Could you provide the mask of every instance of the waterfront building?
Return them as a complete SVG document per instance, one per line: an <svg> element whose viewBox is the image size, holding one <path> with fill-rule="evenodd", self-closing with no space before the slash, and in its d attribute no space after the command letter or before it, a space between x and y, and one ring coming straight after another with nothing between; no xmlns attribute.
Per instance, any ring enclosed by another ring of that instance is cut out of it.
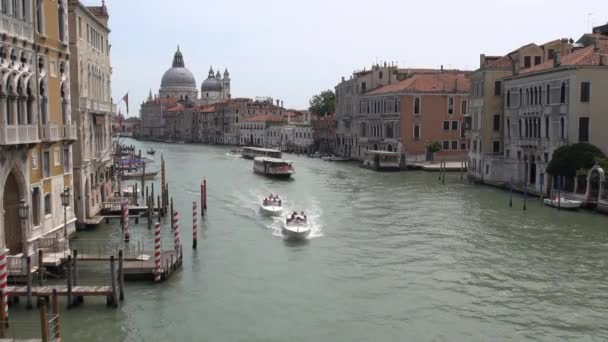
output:
<svg viewBox="0 0 608 342"><path fill-rule="evenodd" d="M504 110L503 101L504 95L503 78L510 76L519 70L524 70L543 63L551 58L557 52L566 56L572 49L567 39L559 39L540 45L528 44L504 56L487 56L483 54L480 57L480 67L471 74L471 86L469 94L469 107L466 122L468 145L468 174L473 180L484 180L483 163L491 163L495 159L502 159L504 152L503 136L504 132ZM490 176L485 175L485 181L492 181Z"/></svg>
<svg viewBox="0 0 608 342"><path fill-rule="evenodd" d="M397 151L405 155L408 161L423 161L433 158L427 150L430 143L438 142L443 149L433 155L437 158L455 160L463 160L466 152L466 142L462 123L468 107L468 94L470 83L467 72L455 70L419 71L410 75L407 79L372 91L365 95L361 102L361 112L369 115L360 119L360 140L361 154L370 149L391 152Z"/></svg>
<svg viewBox="0 0 608 342"><path fill-rule="evenodd" d="M239 124L240 145L257 146L261 147L270 145L270 141L267 140L267 132L270 127L274 125L279 125L284 122L283 118L279 116L267 115L257 115L241 121ZM277 139L279 133L277 131ZM272 142L278 141L276 139Z"/></svg>
<svg viewBox="0 0 608 342"><path fill-rule="evenodd" d="M504 109L505 113L504 160L493 163L484 163L483 172L494 182L508 182L511 176L516 186L527 185L530 191L537 193L548 190L551 186L551 180L545 176L545 170L555 150L561 146L581 142L590 143L600 148L604 153L608 153L608 139L605 133L608 129L608 98L602 95L608 93L608 37L602 34L584 35L572 48L572 52L563 57L558 51L549 59L542 63L520 70L513 75L504 79ZM570 179L565 186L567 191L574 191L574 181Z"/></svg>
<svg viewBox="0 0 608 342"><path fill-rule="evenodd" d="M111 94L111 74L109 32L108 24L109 16L104 2L101 6L84 6L79 0L69 0L68 5L70 56L70 98L72 122L78 133L78 141L73 146L74 194L75 211L78 225L85 225L89 223L99 223L102 219L98 215L106 198L112 196L111 117L115 107L112 103Z"/></svg>
<svg viewBox="0 0 608 342"><path fill-rule="evenodd" d="M165 135L165 123L164 114L169 108L173 108L177 103L176 98L166 97L153 97L151 92L151 90L147 100L141 104L140 113L140 118L141 124L139 137L143 139L158 140L162 140Z"/></svg>
<svg viewBox="0 0 608 342"><path fill-rule="evenodd" d="M336 127L335 114L333 113L324 116L319 116L312 119L311 123L313 131L313 138L314 150L324 154L334 154L336 145Z"/></svg>
<svg viewBox="0 0 608 342"><path fill-rule="evenodd" d="M313 144L313 131L311 125L304 123L288 123L282 120L280 121L271 121L266 130L264 144L265 147L275 147L285 151L302 153L311 151Z"/></svg>
<svg viewBox="0 0 608 342"><path fill-rule="evenodd" d="M77 136L71 122L70 91L70 66L68 44L68 1L48 1L0 1L0 33L5 37L0 45L0 67L5 75L0 94L0 186L2 206L0 212L0 243L9 250L10 254L32 254L37 240L42 237L64 237L64 227L68 235L74 231L72 145ZM71 196L66 207L62 206L61 194L65 192ZM64 209L67 217L64 222Z"/></svg>

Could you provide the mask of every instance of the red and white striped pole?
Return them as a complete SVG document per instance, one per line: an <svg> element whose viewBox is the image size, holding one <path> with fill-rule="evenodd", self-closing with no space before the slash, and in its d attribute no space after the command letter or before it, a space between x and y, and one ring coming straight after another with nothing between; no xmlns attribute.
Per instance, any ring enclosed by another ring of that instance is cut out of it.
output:
<svg viewBox="0 0 608 342"><path fill-rule="evenodd" d="M176 253L177 251L179 255L180 249L179 228L178 219L178 211L174 209L172 221L173 225L173 230L175 247Z"/></svg>
<svg viewBox="0 0 608 342"><path fill-rule="evenodd" d="M8 249L4 249L0 251L0 289L2 292L2 298L0 304L4 305L4 313L5 317L0 317L0 320L4 321L8 321L8 304L7 281L7 259ZM0 323L1 325L5 323Z"/></svg>
<svg viewBox="0 0 608 342"><path fill-rule="evenodd" d="M129 206L128 199L124 199L123 204L122 212L123 218L124 239L127 243L130 239L129 226Z"/></svg>
<svg viewBox="0 0 608 342"><path fill-rule="evenodd" d="M160 222L156 222L155 227L155 281L160 281L161 277L161 233Z"/></svg>
<svg viewBox="0 0 608 342"><path fill-rule="evenodd" d="M196 249L197 247L197 205L196 201L193 201L192 206L193 204L193 249Z"/></svg>

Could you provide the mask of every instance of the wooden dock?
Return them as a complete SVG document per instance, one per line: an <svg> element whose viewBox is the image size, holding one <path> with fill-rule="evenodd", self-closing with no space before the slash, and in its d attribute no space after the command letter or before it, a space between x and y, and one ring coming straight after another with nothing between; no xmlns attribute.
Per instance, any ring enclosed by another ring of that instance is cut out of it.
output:
<svg viewBox="0 0 608 342"><path fill-rule="evenodd" d="M113 295L112 286L74 286L72 289L72 296L103 296L108 297ZM57 295L62 296L68 296L68 287L64 285L57 285L53 286L35 286L31 288L31 294L35 297L49 297L53 294L53 290L57 290ZM23 297L28 295L27 286L7 286L6 289L8 297Z"/></svg>

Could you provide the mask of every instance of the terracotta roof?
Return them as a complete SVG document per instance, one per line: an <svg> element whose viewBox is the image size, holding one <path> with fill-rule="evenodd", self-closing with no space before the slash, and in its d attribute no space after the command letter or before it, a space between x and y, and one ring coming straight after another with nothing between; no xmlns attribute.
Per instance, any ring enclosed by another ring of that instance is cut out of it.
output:
<svg viewBox="0 0 608 342"><path fill-rule="evenodd" d="M169 112L176 112L183 111L185 107L180 103L177 103L177 105L167 110Z"/></svg>
<svg viewBox="0 0 608 342"><path fill-rule="evenodd" d="M600 65L600 60L602 54L608 54L608 40L599 40L600 46L599 51L595 51L595 44L574 51L567 55L560 57L561 62L559 66L596 66ZM554 68L554 60L549 60L541 64L522 70L519 74L524 74L532 72L550 69Z"/></svg>
<svg viewBox="0 0 608 342"><path fill-rule="evenodd" d="M410 78L395 84L385 86L373 91L366 93L369 95L373 95L397 92L450 92L468 92L470 87L470 81L466 73L443 72L445 73L433 74L417 74ZM457 90L455 88L457 84Z"/></svg>
<svg viewBox="0 0 608 342"><path fill-rule="evenodd" d="M513 63L513 62L509 56L504 56L494 61L489 63L487 67L502 68L512 67Z"/></svg>
<svg viewBox="0 0 608 342"><path fill-rule="evenodd" d="M212 105L203 105L199 107L199 113L211 113L215 112L215 107Z"/></svg>

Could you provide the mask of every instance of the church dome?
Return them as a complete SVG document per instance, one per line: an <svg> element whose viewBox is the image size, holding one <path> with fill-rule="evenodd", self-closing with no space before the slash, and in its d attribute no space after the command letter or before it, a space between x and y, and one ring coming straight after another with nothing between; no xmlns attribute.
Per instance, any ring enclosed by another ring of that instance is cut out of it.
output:
<svg viewBox="0 0 608 342"><path fill-rule="evenodd" d="M222 85L219 79L215 76L212 67L209 72L209 75L207 79L202 83L201 90L203 92L221 92L222 90Z"/></svg>
<svg viewBox="0 0 608 342"><path fill-rule="evenodd" d="M196 83L195 79L193 75L185 66L182 53L178 48L174 56L172 67L165 72L162 78L161 83L161 88L170 87L192 87L196 88Z"/></svg>

